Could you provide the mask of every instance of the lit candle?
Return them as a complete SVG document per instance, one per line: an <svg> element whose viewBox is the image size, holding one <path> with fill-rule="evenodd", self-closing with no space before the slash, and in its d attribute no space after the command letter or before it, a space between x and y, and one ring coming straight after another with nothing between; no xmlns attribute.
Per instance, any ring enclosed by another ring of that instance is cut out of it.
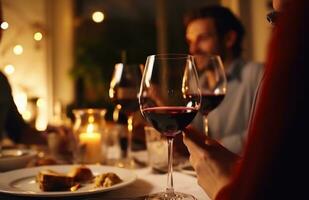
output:
<svg viewBox="0 0 309 200"><path fill-rule="evenodd" d="M79 135L79 139L81 144L84 148L83 151L84 151L83 158L83 162L89 163L93 163L100 162L101 160L101 134L97 132L94 132L94 124L88 124L87 128L87 132L84 132Z"/></svg>

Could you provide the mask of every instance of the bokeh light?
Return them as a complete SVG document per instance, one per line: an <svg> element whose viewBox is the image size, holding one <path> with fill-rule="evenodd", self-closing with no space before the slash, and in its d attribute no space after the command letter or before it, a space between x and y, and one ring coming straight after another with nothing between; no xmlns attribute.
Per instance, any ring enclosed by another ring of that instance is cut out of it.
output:
<svg viewBox="0 0 309 200"><path fill-rule="evenodd" d="M9 28L9 26L8 22L4 21L5 22L2 22L0 26L1 28L1 29L5 30Z"/></svg>
<svg viewBox="0 0 309 200"><path fill-rule="evenodd" d="M94 22L99 23L103 21L105 16L104 15L101 11L97 11L92 14L92 18Z"/></svg>
<svg viewBox="0 0 309 200"><path fill-rule="evenodd" d="M14 46L13 51L15 55L21 55L23 53L23 49L22 45L17 44L19 45Z"/></svg>
<svg viewBox="0 0 309 200"><path fill-rule="evenodd" d="M39 41L41 41L43 37L43 34L41 32L38 32L34 33L34 37L33 35L34 40Z"/></svg>
<svg viewBox="0 0 309 200"><path fill-rule="evenodd" d="M14 73L15 71L15 67L11 64L9 64L4 67L4 72L6 75L10 75Z"/></svg>

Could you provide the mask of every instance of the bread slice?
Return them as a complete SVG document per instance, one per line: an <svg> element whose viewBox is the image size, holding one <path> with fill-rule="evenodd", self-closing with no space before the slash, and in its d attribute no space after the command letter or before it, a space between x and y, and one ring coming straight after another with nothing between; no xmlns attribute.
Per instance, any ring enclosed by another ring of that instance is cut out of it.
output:
<svg viewBox="0 0 309 200"><path fill-rule="evenodd" d="M44 191L70 191L70 188L75 185L74 178L69 176L65 174L60 173L50 170L43 170L42 172L41 170L37 176L37 180L39 184L40 189Z"/></svg>
<svg viewBox="0 0 309 200"><path fill-rule="evenodd" d="M75 182L82 183L91 182L93 180L94 176L92 172L88 167L84 166L80 166L72 169L68 174L68 176L73 177Z"/></svg>

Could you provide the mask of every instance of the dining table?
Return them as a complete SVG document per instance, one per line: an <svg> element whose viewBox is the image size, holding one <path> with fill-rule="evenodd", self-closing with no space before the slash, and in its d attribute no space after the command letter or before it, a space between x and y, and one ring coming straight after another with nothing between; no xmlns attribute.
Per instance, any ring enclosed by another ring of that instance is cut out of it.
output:
<svg viewBox="0 0 309 200"><path fill-rule="evenodd" d="M98 193L90 193L85 195L73 196L46 196L31 196L16 194L11 194L0 192L0 200L24 200L47 199L61 199L88 200L100 200L104 199L109 200L141 200L146 198L148 194L150 194L164 191L166 188L167 176L165 172L161 172L154 170L148 165L145 165L138 168L130 169L131 173L136 175L136 180L124 187L118 188L114 190L100 192ZM208 200L209 198L202 188L198 185L196 176L194 170L191 174L184 170L175 170L173 173L174 188L176 192L180 192L190 194L194 196L198 200ZM0 174L1 177L1 171Z"/></svg>

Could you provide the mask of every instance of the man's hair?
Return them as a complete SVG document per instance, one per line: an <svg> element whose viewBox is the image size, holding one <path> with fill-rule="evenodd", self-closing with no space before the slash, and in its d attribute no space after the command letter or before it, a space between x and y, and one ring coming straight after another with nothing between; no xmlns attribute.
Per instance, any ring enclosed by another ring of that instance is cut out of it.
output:
<svg viewBox="0 0 309 200"><path fill-rule="evenodd" d="M186 15L184 19L185 25L186 28L189 24L191 21L199 19L210 18L214 20L215 25L218 36L221 40L229 31L233 30L237 33L237 37L234 45L232 49L233 53L234 56L237 57L241 55L242 51L242 43L245 33L244 27L243 26L239 19L227 8L217 5L210 5L212 6L207 6L194 10L193 10Z"/></svg>

